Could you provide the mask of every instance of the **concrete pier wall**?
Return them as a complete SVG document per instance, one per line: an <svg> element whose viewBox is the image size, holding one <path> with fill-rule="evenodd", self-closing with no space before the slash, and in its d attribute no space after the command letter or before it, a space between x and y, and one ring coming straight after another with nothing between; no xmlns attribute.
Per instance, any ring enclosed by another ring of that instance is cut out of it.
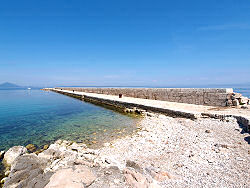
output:
<svg viewBox="0 0 250 188"><path fill-rule="evenodd" d="M66 87L60 88L58 87L57 89L71 90L89 93L93 93L111 95L117 95L121 94L124 96L138 98L166 101L184 103L201 105L216 106L227 106L228 102L231 102L232 99L233 89L229 88L223 89L217 89L191 88L72 88Z"/></svg>

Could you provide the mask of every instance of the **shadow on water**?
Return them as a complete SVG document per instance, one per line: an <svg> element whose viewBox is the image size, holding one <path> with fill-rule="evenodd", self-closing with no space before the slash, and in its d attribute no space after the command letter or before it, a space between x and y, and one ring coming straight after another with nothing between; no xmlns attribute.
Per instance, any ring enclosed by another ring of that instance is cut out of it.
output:
<svg viewBox="0 0 250 188"><path fill-rule="evenodd" d="M79 100L83 102L97 106L102 108L105 109L111 110L122 115L129 116L129 117L138 118L142 116L140 114L132 113L128 113L124 112L124 108L119 106L110 105L97 101L93 100L89 100L83 99L80 97L74 96L74 95L58 93L58 94L65 95L67 97L72 98L76 100Z"/></svg>

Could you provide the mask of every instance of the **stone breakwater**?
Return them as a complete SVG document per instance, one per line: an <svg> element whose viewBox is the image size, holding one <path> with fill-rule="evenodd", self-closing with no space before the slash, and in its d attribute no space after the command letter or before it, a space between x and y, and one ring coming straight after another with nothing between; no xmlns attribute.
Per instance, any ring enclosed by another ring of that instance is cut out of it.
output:
<svg viewBox="0 0 250 188"><path fill-rule="evenodd" d="M250 131L250 111L248 102L242 106L230 107L214 107L210 106L189 104L172 102L155 100L137 98L129 97L124 97L120 98L119 96L91 93L79 92L80 91L57 89L52 88L48 90L56 92L83 100L89 102L97 104L103 104L111 106L121 110L127 111L127 108L138 110L149 111L166 114L170 116L175 116L188 118L192 119L196 119L202 117L208 117L215 118L223 120L227 117L232 117L236 118L241 125L245 127L246 130Z"/></svg>
<svg viewBox="0 0 250 188"><path fill-rule="evenodd" d="M225 89L221 88L222 89L202 88L57 88L55 89L72 90L81 92L92 93L102 94L109 95L117 95L121 94L127 97L131 97L138 98L156 100L174 102L200 105L217 106L228 106L244 104L249 102L247 98L243 97L239 94L233 92L233 89L229 88Z"/></svg>
<svg viewBox="0 0 250 188"><path fill-rule="evenodd" d="M22 187L43 188L62 188L71 187L82 188L86 187L93 188L125 188L129 187L138 188L183 187L249 187L249 173L250 156L249 143L249 133L244 132L239 126L237 122L234 118L227 118L222 121L217 119L201 118L194 120L179 118L173 118L158 114L146 113L144 118L141 122L137 132L132 135L107 143L101 148L96 150L87 148L85 144L59 140L40 153L27 153L27 150L21 146L16 146L8 150L4 155L4 159L10 167L6 169L6 177L1 181L6 188Z"/></svg>

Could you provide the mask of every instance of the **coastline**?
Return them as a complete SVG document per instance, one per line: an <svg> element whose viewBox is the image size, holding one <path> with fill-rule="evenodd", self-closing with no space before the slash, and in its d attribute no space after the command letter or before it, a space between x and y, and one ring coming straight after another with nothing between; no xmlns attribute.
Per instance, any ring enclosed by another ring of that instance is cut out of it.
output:
<svg viewBox="0 0 250 188"><path fill-rule="evenodd" d="M234 118L227 118L223 121L217 119L205 118L199 118L195 120L169 117L161 114L146 113L146 115L141 121L137 133L113 141L109 143L105 143L103 148L97 149L88 149L85 144L66 141L58 141L47 149L37 155L33 154L21 154L11 166L10 179L5 179L5 187L10 187L18 184L31 186L32 183L38 187L45 187L41 180L49 186L59 184L58 175L67 177L67 183L74 181L80 186L82 181L89 187L180 187L226 187L249 187L250 185L248 181L249 177L250 152L249 147L249 134L242 129ZM88 178L84 180L77 176L82 173L88 174ZM31 170L31 171L20 170L20 165ZM32 171L39 169L39 173L35 175ZM70 176L78 177L78 179L74 179ZM26 178L20 180L21 176Z"/></svg>

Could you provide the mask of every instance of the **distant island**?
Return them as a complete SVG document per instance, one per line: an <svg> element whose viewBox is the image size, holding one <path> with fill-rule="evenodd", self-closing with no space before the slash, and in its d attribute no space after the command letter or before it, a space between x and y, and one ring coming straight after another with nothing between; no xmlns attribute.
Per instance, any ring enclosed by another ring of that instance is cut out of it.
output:
<svg viewBox="0 0 250 188"><path fill-rule="evenodd" d="M0 89L23 89L27 87L17 85L12 83L6 82L2 84L0 84Z"/></svg>

